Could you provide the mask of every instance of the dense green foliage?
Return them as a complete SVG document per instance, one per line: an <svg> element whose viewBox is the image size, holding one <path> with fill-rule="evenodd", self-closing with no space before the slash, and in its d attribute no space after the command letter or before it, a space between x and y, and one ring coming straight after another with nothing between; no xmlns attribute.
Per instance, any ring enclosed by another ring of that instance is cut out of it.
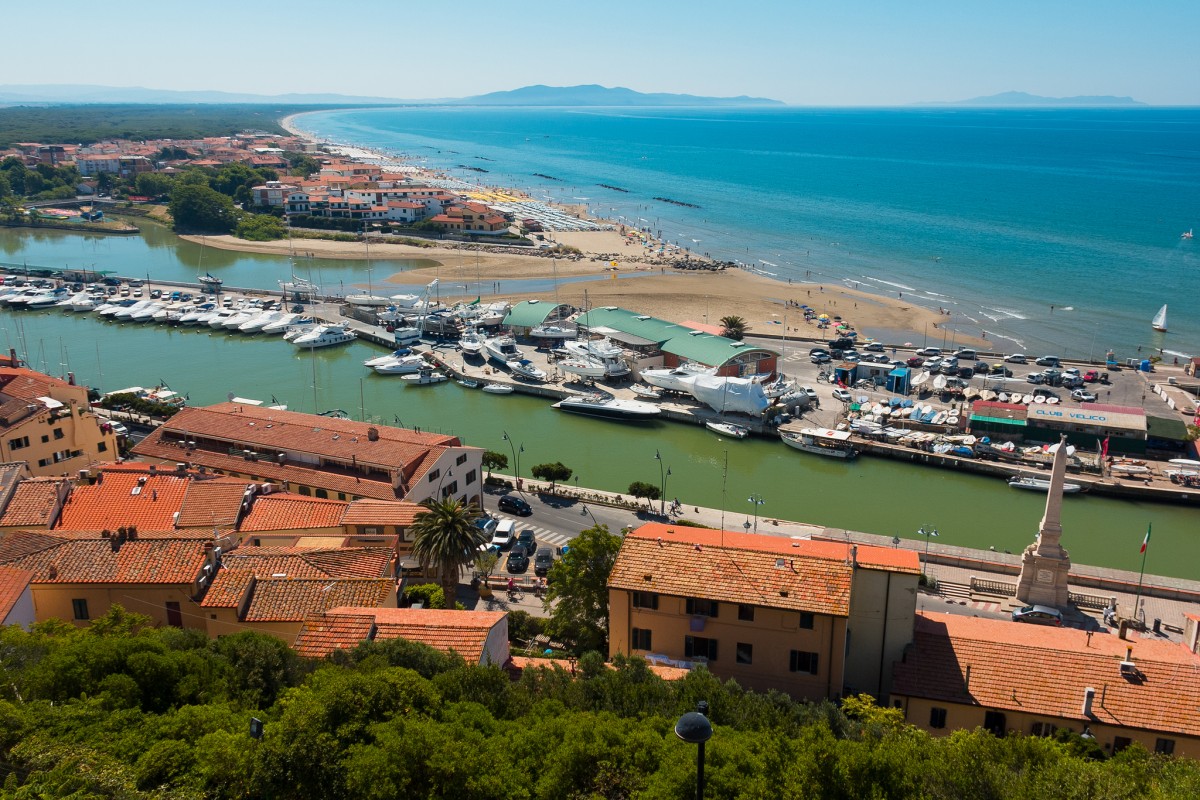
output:
<svg viewBox="0 0 1200 800"><path fill-rule="evenodd" d="M568 481L574 473L572 469L564 465L560 462L555 462L536 465L531 468L531 475L540 480L549 481L553 487L555 483Z"/></svg>
<svg viewBox="0 0 1200 800"><path fill-rule="evenodd" d="M284 134L277 122L281 117L301 111L312 111L313 107L293 107L242 105L68 105L37 107L6 107L0 115L0 148L16 142L87 144L114 138L141 140L162 138L187 139L232 135L245 130L261 130L269 133Z"/></svg>
<svg viewBox="0 0 1200 800"><path fill-rule="evenodd" d="M419 504L425 509L417 514L412 528L413 540L412 554L427 570L433 568L440 576L446 602L453 603L462 567L471 564L480 546L490 541L490 536L474 523L481 511L473 502L465 504L454 498L442 500L428 499Z"/></svg>
<svg viewBox="0 0 1200 800"><path fill-rule="evenodd" d="M179 410L178 406L143 397L133 393L116 393L107 395L100 399L100 404L103 408L130 412L136 414L163 419L169 418Z"/></svg>
<svg viewBox="0 0 1200 800"><path fill-rule="evenodd" d="M608 652L608 583L623 539L609 531L606 525L598 524L580 532L560 559L554 563L548 575L549 588L545 599L551 615L545 629L555 638L570 643L575 652Z"/></svg>
<svg viewBox="0 0 1200 800"><path fill-rule="evenodd" d="M231 199L227 196L206 185L189 184L180 182L171 192L169 208L174 222L174 229L179 232L217 234L223 234L231 232L237 224L237 211Z"/></svg>
<svg viewBox="0 0 1200 800"><path fill-rule="evenodd" d="M252 241L268 241L280 239L285 236L285 230L283 222L280 218L269 214L243 214L237 224L236 235L240 238Z"/></svg>
<svg viewBox="0 0 1200 800"><path fill-rule="evenodd" d="M28 167L17 157L9 157L0 162L0 199L22 196L32 200L49 200L72 198L76 195L76 188L80 180L80 174L74 166L66 166L56 167L44 164Z"/></svg>
<svg viewBox="0 0 1200 800"><path fill-rule="evenodd" d="M1200 768L1194 761L1153 756L1136 747L1104 760L1072 734L1057 738L997 737L976 730L935 739L900 723L894 712L857 699L844 705L796 703L779 694L751 694L698 668L681 681L663 682L639 659L616 658L612 670L591 654L571 668L526 669L518 682L498 668L467 666L462 660L404 640L365 643L324 663L304 663L276 638L247 632L213 641L194 631L143 628L144 619L116 610L86 630L47 622L29 634L13 626L0 631L0 782L4 798L195 798L689 798L694 791L695 749L673 735L673 722L704 698L716 731L707 746L707 798L922 799L1096 798L1153 800L1200 797ZM249 736L252 716L266 723L261 741Z"/></svg>
<svg viewBox="0 0 1200 800"><path fill-rule="evenodd" d="M661 494L661 490L659 486L642 481L634 481L629 486L627 491L631 496L648 500L656 500L660 498Z"/></svg>

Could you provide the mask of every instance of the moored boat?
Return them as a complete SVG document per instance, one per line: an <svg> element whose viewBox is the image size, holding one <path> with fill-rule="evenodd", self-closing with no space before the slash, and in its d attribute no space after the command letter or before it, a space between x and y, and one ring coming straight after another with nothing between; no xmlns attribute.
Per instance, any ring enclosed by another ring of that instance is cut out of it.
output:
<svg viewBox="0 0 1200 800"><path fill-rule="evenodd" d="M797 432L781 432L781 438L786 445L795 449L826 456L847 459L855 457L857 453L850 438L851 432L817 428L804 428Z"/></svg>
<svg viewBox="0 0 1200 800"><path fill-rule="evenodd" d="M661 414L661 409L657 406L639 401L617 399L598 394L578 395L565 398L552 406L561 410L584 415L624 421L650 421Z"/></svg>
<svg viewBox="0 0 1200 800"><path fill-rule="evenodd" d="M394 357L372 365L372 369L379 374L390 375L405 375L415 373L428 364L421 355L409 354L404 356Z"/></svg>
<svg viewBox="0 0 1200 800"><path fill-rule="evenodd" d="M1009 486L1015 488L1043 492L1048 492L1051 486L1051 480L1029 476L1014 476L1006 480ZM1079 493L1083 491L1083 486L1079 484L1069 483L1064 483L1062 488L1063 494L1068 494Z"/></svg>
<svg viewBox="0 0 1200 800"><path fill-rule="evenodd" d="M436 371L430 366L419 367L418 372L402 375L400 379L407 384L420 385L429 385L444 382L448 380L448 376L440 372Z"/></svg>
<svg viewBox="0 0 1200 800"><path fill-rule="evenodd" d="M510 394L514 392L514 387L505 384L495 383L490 383L482 386L482 391L491 394Z"/></svg>
<svg viewBox="0 0 1200 800"><path fill-rule="evenodd" d="M347 343L353 341L357 335L345 325L320 325L290 341L298 347L310 349Z"/></svg>
<svg viewBox="0 0 1200 800"><path fill-rule="evenodd" d="M709 430L715 433L737 439L743 439L747 437L751 431L746 427L732 423L717 421L707 421L704 426Z"/></svg>

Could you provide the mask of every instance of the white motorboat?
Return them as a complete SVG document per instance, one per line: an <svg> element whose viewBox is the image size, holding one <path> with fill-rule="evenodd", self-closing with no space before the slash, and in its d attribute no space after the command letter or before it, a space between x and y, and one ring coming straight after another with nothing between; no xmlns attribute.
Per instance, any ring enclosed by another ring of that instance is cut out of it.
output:
<svg viewBox="0 0 1200 800"><path fill-rule="evenodd" d="M104 302L100 296L88 294L81 298L73 301L69 308L71 311L84 313L94 311Z"/></svg>
<svg viewBox="0 0 1200 800"><path fill-rule="evenodd" d="M222 327L227 330L239 330L242 325L257 316L260 312L248 309L242 309L225 320Z"/></svg>
<svg viewBox="0 0 1200 800"><path fill-rule="evenodd" d="M740 439L746 438L750 432L747 427L732 423L717 421L709 421L704 424L707 429L716 433L733 438Z"/></svg>
<svg viewBox="0 0 1200 800"><path fill-rule="evenodd" d="M86 301L90 301L91 297L90 293L86 292L78 292L55 303L55 306L60 308L64 311L70 312L77 310L73 307L78 303L82 303Z"/></svg>
<svg viewBox="0 0 1200 800"><path fill-rule="evenodd" d="M570 358L557 361L555 365L562 372L588 378L595 378L604 377L607 373L607 369L603 363L583 358Z"/></svg>
<svg viewBox="0 0 1200 800"><path fill-rule="evenodd" d="M195 306L190 310L182 314L178 321L179 325L195 325L203 317L214 312L215 306L209 302Z"/></svg>
<svg viewBox="0 0 1200 800"><path fill-rule="evenodd" d="M474 389L480 388L480 381L471 378L464 377L456 379L456 383L465 388Z"/></svg>
<svg viewBox="0 0 1200 800"><path fill-rule="evenodd" d="M356 335L347 325L320 325L307 332L291 340L292 344L301 348L311 349L348 343L356 339Z"/></svg>
<svg viewBox="0 0 1200 800"><path fill-rule="evenodd" d="M226 321L243 312L230 308L223 308L210 315L206 323L211 329L224 329Z"/></svg>
<svg viewBox="0 0 1200 800"><path fill-rule="evenodd" d="M393 358L371 366L376 373L387 375L403 375L415 373L428 365L422 356L413 354Z"/></svg>
<svg viewBox="0 0 1200 800"><path fill-rule="evenodd" d="M165 309L166 313L164 317L160 319L156 313L154 321L172 325L180 324L182 319L186 314L191 313L194 308L191 304L184 304L176 307L169 306Z"/></svg>
<svg viewBox="0 0 1200 800"><path fill-rule="evenodd" d="M490 383L482 386L482 391L491 394L510 394L515 391L513 387L505 384L495 383Z"/></svg>
<svg viewBox="0 0 1200 800"><path fill-rule="evenodd" d="M1146 475L1152 472L1151 468L1143 464L1133 463L1125 463L1117 462L1109 465L1109 471L1133 475Z"/></svg>
<svg viewBox="0 0 1200 800"><path fill-rule="evenodd" d="M252 334L261 332L267 324L280 318L284 312L271 310L262 312L258 314L240 325L238 329L241 333Z"/></svg>
<svg viewBox="0 0 1200 800"><path fill-rule="evenodd" d="M66 290L60 289L58 290L45 290L29 297L25 301L25 307L29 309L35 309L46 308L57 305L66 296Z"/></svg>
<svg viewBox="0 0 1200 800"><path fill-rule="evenodd" d="M514 359L505 363L507 368L514 374L529 380L538 381L544 381L547 377L546 373L527 359Z"/></svg>
<svg viewBox="0 0 1200 800"><path fill-rule="evenodd" d="M154 315L165 308L165 304L161 303L151 303L134 312L129 316L130 321L142 323L151 321L154 317Z"/></svg>
<svg viewBox="0 0 1200 800"><path fill-rule="evenodd" d="M787 445L795 449L826 456L847 459L855 457L858 453L850 439L851 435L849 431L841 431L829 429L811 428L803 428L798 433L792 432L781 432L781 439Z"/></svg>
<svg viewBox="0 0 1200 800"><path fill-rule="evenodd" d="M1048 479L1038 478L1030 476L1013 476L1007 480L1008 485L1014 488L1037 491L1044 493L1048 492L1051 486L1051 481ZM1063 494L1070 494L1082 492L1083 488L1080 484L1068 483L1064 483L1062 488Z"/></svg>
<svg viewBox="0 0 1200 800"><path fill-rule="evenodd" d="M606 366L606 375L610 377L617 377L628 375L631 370L623 358L623 350L606 339L600 340L586 340L565 342L565 349L573 355L586 359L600 362Z"/></svg>
<svg viewBox="0 0 1200 800"><path fill-rule="evenodd" d="M504 335L486 339L484 345L484 352L489 360L502 364L512 360L519 360L523 357L512 336Z"/></svg>
<svg viewBox="0 0 1200 800"><path fill-rule="evenodd" d="M552 407L565 411L590 416L625 421L649 421L661 415L661 409L655 405L639 401L612 398L597 394L572 396L555 403Z"/></svg>
<svg viewBox="0 0 1200 800"><path fill-rule="evenodd" d="M305 322L289 326L283 333L283 339L286 341L291 341L316 329L322 325L313 319L309 319Z"/></svg>
<svg viewBox="0 0 1200 800"><path fill-rule="evenodd" d="M399 294L388 297L389 305L394 305L400 308L412 309L417 307L419 302L421 301L421 297L417 295L405 294Z"/></svg>
<svg viewBox="0 0 1200 800"><path fill-rule="evenodd" d="M566 326L555 324L544 324L531 328L530 332L530 336L534 338L567 340L568 339L575 339L578 334L577 329L573 326Z"/></svg>
<svg viewBox="0 0 1200 800"><path fill-rule="evenodd" d="M662 393L653 387L639 384L633 384L630 388L635 395L649 399L653 399L657 400L662 398Z"/></svg>
<svg viewBox="0 0 1200 800"><path fill-rule="evenodd" d="M760 381L764 395L770 399L775 399L781 397L786 394L794 388L794 383L786 379L782 372L773 380L766 380ZM769 376L764 376L764 378L769 378Z"/></svg>
<svg viewBox="0 0 1200 800"><path fill-rule="evenodd" d="M151 304L149 300L138 301L131 305L117 310L117 311L109 316L119 321L127 321L132 319L133 315L138 313Z"/></svg>
<svg viewBox="0 0 1200 800"><path fill-rule="evenodd" d="M372 307L383 308L395 304L390 298L371 294L356 294L354 295L349 295L345 298L345 302L349 304L364 307Z"/></svg>
<svg viewBox="0 0 1200 800"><path fill-rule="evenodd" d="M414 373L402 375L400 379L407 384L418 385L428 385L440 383L448 381L448 376L443 373L434 370L432 367L424 366Z"/></svg>
<svg viewBox="0 0 1200 800"><path fill-rule="evenodd" d="M299 323L300 315L292 312L285 312L274 320L265 324L262 329L262 333L270 335L282 333L292 326Z"/></svg>
<svg viewBox="0 0 1200 800"><path fill-rule="evenodd" d="M479 356L483 353L486 337L475 329L462 335L459 341L460 347L464 355L475 356Z"/></svg>
<svg viewBox="0 0 1200 800"><path fill-rule="evenodd" d="M412 355L412 351L407 348L401 348L385 355L378 356L364 361L363 365L369 368L408 356Z"/></svg>
<svg viewBox="0 0 1200 800"><path fill-rule="evenodd" d="M507 301L499 301L490 304L478 315L478 324L488 327L501 325L508 314L512 307Z"/></svg>

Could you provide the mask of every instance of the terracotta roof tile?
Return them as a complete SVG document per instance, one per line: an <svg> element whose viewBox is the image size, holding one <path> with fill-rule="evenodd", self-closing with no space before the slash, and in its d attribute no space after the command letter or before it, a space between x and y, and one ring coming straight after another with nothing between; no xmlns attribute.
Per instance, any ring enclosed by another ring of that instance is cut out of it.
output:
<svg viewBox="0 0 1200 800"><path fill-rule="evenodd" d="M609 588L651 591L680 597L693 597L842 616L848 615L852 569L848 562L848 546L841 544L649 523L627 535L609 580ZM869 565L901 572L917 572L914 553L859 546L859 565Z"/></svg>
<svg viewBox="0 0 1200 800"><path fill-rule="evenodd" d="M322 658L339 649L350 649L369 639L374 623L373 618L367 615L347 614L338 614L328 612L311 615L307 618L293 646L300 656L314 658Z"/></svg>
<svg viewBox="0 0 1200 800"><path fill-rule="evenodd" d="M415 521L416 514L426 509L418 504L404 501L391 502L370 499L351 502L340 520L342 525L358 525L365 526L388 525L406 527L411 526Z"/></svg>
<svg viewBox="0 0 1200 800"><path fill-rule="evenodd" d="M0 623L3 623L29 585L34 575L33 571L9 567L0 567Z"/></svg>
<svg viewBox="0 0 1200 800"><path fill-rule="evenodd" d="M503 611L465 611L438 609L336 607L306 620L296 645L306 656L323 657L335 649L352 647L367 639L367 635L358 635L363 627L352 624L355 619L374 623L374 641L398 638L424 643L443 652L455 651L469 663L480 663L489 632L507 616Z"/></svg>
<svg viewBox="0 0 1200 800"><path fill-rule="evenodd" d="M1081 630L1023 625L1006 621L924 612L917 615L913 645L902 662L895 663L893 690L895 694L1087 722L1082 713L1085 688L1096 689L1092 721L1123 727L1200 736L1200 659L1176 643L1143 639L1127 641L1109 633L1091 635ZM1130 646L1140 676L1131 678L1119 670Z"/></svg>
<svg viewBox="0 0 1200 800"><path fill-rule="evenodd" d="M376 607L395 597L396 586L393 579L369 579L257 578L254 585L252 598L243 619L248 622L287 621L302 621L311 614L342 606Z"/></svg>
<svg viewBox="0 0 1200 800"><path fill-rule="evenodd" d="M196 580L206 560L204 542L197 540L140 540L126 541L114 552L112 541L107 539L69 539L29 532L16 532L5 536L2 545L10 545L0 550L0 563L33 571L35 583L127 583L172 584L191 583ZM24 554L14 554L24 548Z"/></svg>
<svg viewBox="0 0 1200 800"><path fill-rule="evenodd" d="M44 527L49 525L62 487L70 481L64 478L32 478L19 482L0 519L0 527L26 526L35 527Z"/></svg>
<svg viewBox="0 0 1200 800"><path fill-rule="evenodd" d="M244 547L222 555L222 565L208 590L202 603L206 607L234 607L242 595L250 576L261 578L281 577L285 579L321 579L327 583L332 579L391 578L393 553L389 548L346 548L319 550L290 547Z"/></svg>
<svg viewBox="0 0 1200 800"><path fill-rule="evenodd" d="M230 478L219 478L204 480L193 480L188 483L176 523L178 527L214 526L220 524L230 525L238 519L240 507L247 484L245 480Z"/></svg>
<svg viewBox="0 0 1200 800"><path fill-rule="evenodd" d="M27 368L0 367L0 391L5 395L26 400L31 400L48 395L51 388L71 386L67 381L60 380Z"/></svg>
<svg viewBox="0 0 1200 800"><path fill-rule="evenodd" d="M251 510L243 520L239 530L245 532L321 528L335 528L340 526L342 516L351 504L346 502L282 493L258 496Z"/></svg>
<svg viewBox="0 0 1200 800"><path fill-rule="evenodd" d="M57 527L68 530L89 530L104 529L115 530L119 527L134 526L141 530L166 530L174 527L174 514L180 510L189 480L180 476L159 474L152 475L106 469L101 473L102 479L89 486L77 486L64 505Z"/></svg>
<svg viewBox="0 0 1200 800"><path fill-rule="evenodd" d="M255 573L253 569L245 568L222 568L219 572L206 591L200 606L207 608L234 608L238 607L247 590L254 581Z"/></svg>
<svg viewBox="0 0 1200 800"><path fill-rule="evenodd" d="M526 669L552 669L556 667L574 673L577 665L566 659L556 659L513 655L509 658L508 669L517 677ZM681 668L648 663L647 668L656 675L664 680L681 680L689 674L690 670ZM612 663L606 663L607 668L614 669Z"/></svg>

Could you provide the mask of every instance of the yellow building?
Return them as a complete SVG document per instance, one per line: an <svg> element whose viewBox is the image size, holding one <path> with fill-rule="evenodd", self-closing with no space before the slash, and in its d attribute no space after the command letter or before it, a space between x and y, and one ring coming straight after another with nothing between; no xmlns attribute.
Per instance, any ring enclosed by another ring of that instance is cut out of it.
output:
<svg viewBox="0 0 1200 800"><path fill-rule="evenodd" d="M888 688L887 668L911 640L919 566L915 552L651 523L627 535L609 580L609 654L638 654L653 662L688 667L704 663L713 674L759 691L778 690L799 698L820 699L861 692L884 696Z"/></svg>
<svg viewBox="0 0 1200 800"><path fill-rule="evenodd" d="M1048 736L1062 728L1092 736L1111 755L1136 742L1152 752L1200 758L1200 658L1194 651L1197 638L1195 622L1189 625L1191 647L1153 639L1124 640L1111 633L1047 627L937 613L918 614L913 644L895 667L891 701L905 712L907 721L936 735L980 727L1002 736L1010 732Z"/></svg>
<svg viewBox="0 0 1200 800"><path fill-rule="evenodd" d="M86 387L75 385L72 380L64 381L22 367L2 366L0 370L0 462L26 461L33 476L59 476L71 474L101 460L112 460L118 457L115 434L93 414L88 402Z"/></svg>

